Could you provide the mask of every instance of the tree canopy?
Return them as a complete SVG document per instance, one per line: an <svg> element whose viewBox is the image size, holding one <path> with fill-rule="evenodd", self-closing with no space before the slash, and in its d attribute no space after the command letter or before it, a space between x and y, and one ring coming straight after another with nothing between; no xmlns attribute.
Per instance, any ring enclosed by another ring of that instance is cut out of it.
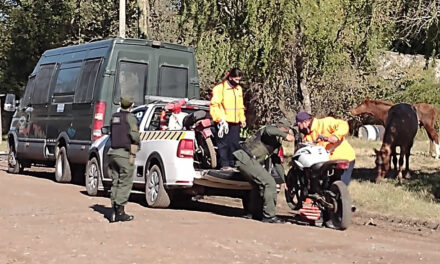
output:
<svg viewBox="0 0 440 264"><path fill-rule="evenodd" d="M368 0L199 0L139 0L127 2L127 37L146 38L189 45L196 49L201 84L202 96L209 98L211 88L233 66L239 66L245 74L244 88L249 116L256 117L251 123L259 124L270 122L276 117L304 109L319 115L330 114L348 118L350 108L365 97L409 101L426 100L439 106L439 100L425 95L439 90L437 81L428 64L427 71L413 76L413 80L405 80L407 89L402 91L396 83L385 80L377 74L378 64L376 58L379 51L391 50L411 54L422 54L428 59L437 57L439 53L439 1ZM4 0L0 4L0 91L20 94L34 65L46 49L118 36L118 0Z"/></svg>

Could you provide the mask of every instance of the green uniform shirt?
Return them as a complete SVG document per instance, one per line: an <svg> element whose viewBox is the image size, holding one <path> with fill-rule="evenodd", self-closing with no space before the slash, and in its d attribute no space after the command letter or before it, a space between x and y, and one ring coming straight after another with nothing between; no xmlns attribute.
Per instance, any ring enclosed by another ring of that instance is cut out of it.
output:
<svg viewBox="0 0 440 264"><path fill-rule="evenodd" d="M258 162L263 163L267 156L273 154L275 150L277 150L281 145L280 139L284 139L287 137L287 133L282 131L277 127L272 125L268 125L259 129L259 131L253 137L246 141L244 149L248 152L250 152Z"/></svg>

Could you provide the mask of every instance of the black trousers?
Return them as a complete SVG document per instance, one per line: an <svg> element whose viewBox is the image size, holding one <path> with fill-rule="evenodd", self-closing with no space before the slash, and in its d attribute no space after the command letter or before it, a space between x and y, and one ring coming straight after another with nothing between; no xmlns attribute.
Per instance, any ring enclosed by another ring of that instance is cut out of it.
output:
<svg viewBox="0 0 440 264"><path fill-rule="evenodd" d="M229 166L234 167L235 163L234 156L231 154L240 148L239 142L240 140L240 128L239 124L235 123L228 123L229 127L229 134L224 134L223 138L219 138L217 139L220 162L220 167Z"/></svg>

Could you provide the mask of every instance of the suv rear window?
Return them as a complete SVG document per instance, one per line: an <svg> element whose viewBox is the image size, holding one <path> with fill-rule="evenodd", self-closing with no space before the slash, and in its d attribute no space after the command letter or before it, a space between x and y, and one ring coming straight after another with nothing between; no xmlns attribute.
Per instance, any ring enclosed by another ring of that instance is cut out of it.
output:
<svg viewBox="0 0 440 264"><path fill-rule="evenodd" d="M44 104L48 102L48 97L50 89L50 85L52 82L52 78L56 69L57 64L49 64L45 65L41 65L39 70L36 76L34 90L32 95L31 96L31 103L34 104Z"/></svg>
<svg viewBox="0 0 440 264"><path fill-rule="evenodd" d="M130 96L134 98L135 105L140 105L144 103L144 93L146 89L147 74L148 66L147 64L124 61L120 61L119 65L116 84L116 89L114 99L115 104L119 102L121 96Z"/></svg>
<svg viewBox="0 0 440 264"><path fill-rule="evenodd" d="M70 66L65 67L64 68L63 65L58 74L54 91L54 94L70 94L74 92L76 86L78 73L79 75L80 68L79 66L73 67L68 67Z"/></svg>
<svg viewBox="0 0 440 264"><path fill-rule="evenodd" d="M75 103L87 103L92 101L95 86L102 59L92 59L94 60L89 60L85 62L82 68L81 77L80 75L79 85L75 91L74 100Z"/></svg>
<svg viewBox="0 0 440 264"><path fill-rule="evenodd" d="M188 69L168 66L161 66L160 69L159 76L158 95L163 96L178 97L182 98L187 97L188 83Z"/></svg>

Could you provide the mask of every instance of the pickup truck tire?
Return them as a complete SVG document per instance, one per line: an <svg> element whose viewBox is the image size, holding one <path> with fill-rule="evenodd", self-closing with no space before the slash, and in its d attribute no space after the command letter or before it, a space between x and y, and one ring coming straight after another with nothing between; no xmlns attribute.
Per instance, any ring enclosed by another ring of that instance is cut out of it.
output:
<svg viewBox="0 0 440 264"><path fill-rule="evenodd" d="M85 183L87 194L91 196L97 196L98 194L98 190L101 172L98 161L95 157L94 157L87 162L85 177Z"/></svg>
<svg viewBox="0 0 440 264"><path fill-rule="evenodd" d="M164 187L163 180L163 173L158 165L153 165L149 170L148 175L147 173L146 178L145 191L146 201L149 207L156 208L167 208L170 204L170 200L169 196Z"/></svg>
<svg viewBox="0 0 440 264"><path fill-rule="evenodd" d="M67 154L64 146L62 147L57 147L55 153L56 153L55 172L55 180L58 182L65 183L70 182L72 177L71 175L71 171L69 162L67 158Z"/></svg>

